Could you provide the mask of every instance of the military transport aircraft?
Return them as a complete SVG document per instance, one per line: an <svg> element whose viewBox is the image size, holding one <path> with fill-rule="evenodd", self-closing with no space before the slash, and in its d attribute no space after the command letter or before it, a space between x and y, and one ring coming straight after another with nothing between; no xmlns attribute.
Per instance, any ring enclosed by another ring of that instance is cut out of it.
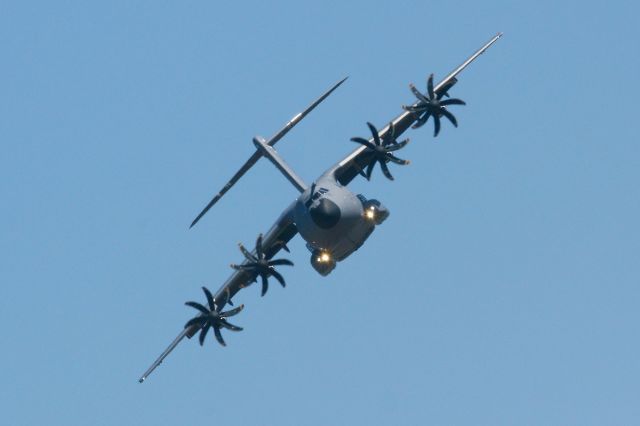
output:
<svg viewBox="0 0 640 426"><path fill-rule="evenodd" d="M244 259L241 264L231 264L234 272L214 295L205 286L206 305L193 301L185 304L197 310L197 315L186 323L182 331L142 376L139 380L141 384L149 375L185 337L191 338L199 331L199 341L201 345L211 327L217 341L225 347L221 329L239 331L243 329L228 322L228 318L240 312L244 305L223 311L227 305L233 306L232 299L240 290L253 284L260 278L262 297L267 293L269 277L273 277L282 287L286 282L275 266L293 266L290 260L273 258L280 250L289 251L287 244L297 233L301 235L311 253L311 266L324 277L363 244L377 226L383 223L390 213L378 200L368 199L361 194L354 194L346 187L358 174L369 180L377 163L386 178L394 180L387 163L406 165L408 161L396 157L395 153L407 145L408 139L398 142L397 138L410 127L419 128L431 118L434 124L434 137L440 133L442 116L457 127L457 120L447 107L465 104L463 100L449 97L449 91L457 82L459 73L501 37L500 32L436 85L432 74L428 77L426 93L422 93L411 83L410 89L417 99L412 105L403 106L403 112L379 131L372 123L367 123L371 138L354 137L350 140L360 146L308 186L279 155L273 146L310 112L347 79L339 81L305 110L292 118L284 127L268 140L258 136L253 138L256 151L192 222L192 228L226 192L262 157L267 158L301 194L287 207L269 230L257 237L254 249L250 251L239 243L239 247Z"/></svg>

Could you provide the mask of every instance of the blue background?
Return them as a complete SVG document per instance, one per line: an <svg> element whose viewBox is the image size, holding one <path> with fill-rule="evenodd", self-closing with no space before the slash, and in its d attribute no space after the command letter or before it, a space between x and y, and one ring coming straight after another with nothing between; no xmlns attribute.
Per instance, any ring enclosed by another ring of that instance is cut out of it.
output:
<svg viewBox="0 0 640 426"><path fill-rule="evenodd" d="M229 425L640 424L639 158L637 103L639 95L638 6L633 2L535 1L255 2L82 1L2 2L0 8L0 335L0 422L4 425L164 425L208 423ZM413 81L422 89L429 72L441 78L499 30L506 35L464 72L452 95L467 100L467 107L454 107L461 127L445 124L440 136L433 140L431 126L407 132L413 141L399 156L413 160L411 166L391 168L397 180L389 183L377 170L371 184L358 178L351 188L382 201L392 214L361 249L324 279L312 270L301 238L290 243L295 268L282 268L289 286L284 290L274 283L263 300L255 286L237 295L247 308L235 320L245 331L225 334L229 347L185 341L142 386L136 380L194 313L183 301L204 300L200 285L216 289L230 275L229 263L242 260L235 243L253 244L297 193L273 166L262 160L192 231L187 229L191 220L253 151L252 135L268 136L345 74L351 78L278 145L279 151L307 182L355 148L348 138L367 135L366 120L381 127L414 100L406 85Z"/></svg>

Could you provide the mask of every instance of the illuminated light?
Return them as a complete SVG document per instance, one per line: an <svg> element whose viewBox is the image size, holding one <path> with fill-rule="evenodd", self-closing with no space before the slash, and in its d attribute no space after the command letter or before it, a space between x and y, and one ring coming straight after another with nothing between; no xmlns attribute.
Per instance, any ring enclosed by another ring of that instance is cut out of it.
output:
<svg viewBox="0 0 640 426"><path fill-rule="evenodd" d="M315 259L317 263L331 263L332 261L332 256L330 252L323 251L319 252Z"/></svg>
<svg viewBox="0 0 640 426"><path fill-rule="evenodd" d="M374 219L375 217L375 211L373 207L372 207L365 212L365 216L369 219Z"/></svg>

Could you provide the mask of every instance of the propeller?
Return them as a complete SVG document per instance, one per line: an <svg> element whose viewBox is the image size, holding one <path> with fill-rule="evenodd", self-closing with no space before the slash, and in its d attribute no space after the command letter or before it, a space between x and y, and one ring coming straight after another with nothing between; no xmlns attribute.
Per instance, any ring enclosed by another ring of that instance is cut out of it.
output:
<svg viewBox="0 0 640 426"><path fill-rule="evenodd" d="M241 331L243 328L230 324L226 319L237 314L244 309L244 304L228 311L220 312L226 303L226 300L219 302L214 299L211 293L206 287L202 287L207 299L208 307L197 302L189 301L184 304L200 311L200 315L193 318L185 324L185 329L193 326L197 326L201 328L199 339L200 345L203 345L206 336L210 328L213 328L216 339L223 346L227 346L221 334L221 328L225 328L232 331Z"/></svg>
<svg viewBox="0 0 640 426"><path fill-rule="evenodd" d="M263 247L263 237L261 233L257 238L255 250L256 254L254 255L250 252L239 242L239 249L248 261L240 265L233 264L229 265L234 269L249 272L261 277L262 287L261 295L264 296L268 289L268 277L273 276L281 285L284 288L286 284L284 278L273 267L282 265L293 266L294 264L290 260L284 259L267 260Z"/></svg>
<svg viewBox="0 0 640 426"><path fill-rule="evenodd" d="M414 113L419 117L417 122L411 127L418 128L425 124L432 115L434 122L434 137L438 135L441 126L440 117L444 116L456 127L458 126L456 118L451 112L446 109L446 106L453 105L467 105L462 99L452 98L442 100L443 96L448 95L447 90L454 84L450 84L442 90L436 95L433 84L433 73L428 77L427 86L427 93L423 94L417 90L413 84L410 84L410 89L419 101L413 106L402 106L406 110Z"/></svg>
<svg viewBox="0 0 640 426"><path fill-rule="evenodd" d="M379 162L383 173L389 180L395 180L390 172L386 163L390 161L400 165L405 165L410 163L410 161L397 158L391 153L404 147L409 143L409 138L397 143L395 136L395 126L390 122L388 130L381 139L380 134L373 124L366 122L372 134L374 142L373 143L361 137L354 137L350 140L365 146L370 149L374 156L373 160L369 164L365 172L362 169L359 173L369 181L375 164Z"/></svg>

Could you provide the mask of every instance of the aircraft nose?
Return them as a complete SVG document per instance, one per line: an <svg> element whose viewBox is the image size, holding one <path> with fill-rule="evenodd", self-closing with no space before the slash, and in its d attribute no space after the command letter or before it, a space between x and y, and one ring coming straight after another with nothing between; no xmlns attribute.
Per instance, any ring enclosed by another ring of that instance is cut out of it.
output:
<svg viewBox="0 0 640 426"><path fill-rule="evenodd" d="M310 214L312 219L316 225L324 229L330 228L336 225L340 219L341 215L340 208L331 200L323 198L314 206L310 210Z"/></svg>

